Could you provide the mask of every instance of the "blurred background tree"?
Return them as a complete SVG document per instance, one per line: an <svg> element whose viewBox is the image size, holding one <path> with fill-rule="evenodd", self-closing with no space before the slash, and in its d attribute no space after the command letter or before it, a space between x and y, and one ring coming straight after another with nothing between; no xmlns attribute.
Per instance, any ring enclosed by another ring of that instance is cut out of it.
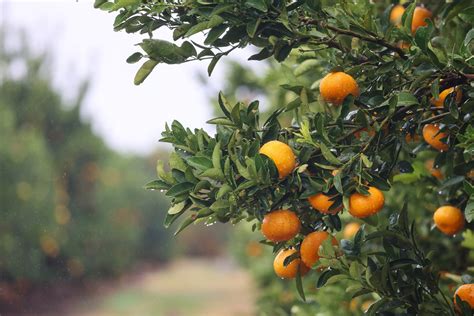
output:
<svg viewBox="0 0 474 316"><path fill-rule="evenodd" d="M48 64L48 54L34 54L25 43L14 49L6 49L6 31L0 37L0 136L0 217L0 281L3 285L0 298L8 301L35 285L60 279L77 279L108 276L120 274L135 263L145 260L162 262L168 259L172 253L169 241L170 234L161 226L168 203L164 196L153 194L144 190L143 185L154 171L158 153L149 157L142 157L119 154L108 148L101 139L93 133L90 125L81 116L81 105L88 89L88 82L84 82L74 102L66 102L58 91L53 87ZM14 289L6 292L5 284Z"/></svg>

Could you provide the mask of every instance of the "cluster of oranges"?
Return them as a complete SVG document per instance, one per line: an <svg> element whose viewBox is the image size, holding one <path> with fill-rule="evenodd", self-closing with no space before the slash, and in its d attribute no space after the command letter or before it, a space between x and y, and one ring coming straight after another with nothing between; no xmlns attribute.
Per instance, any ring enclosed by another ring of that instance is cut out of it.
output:
<svg viewBox="0 0 474 316"><path fill-rule="evenodd" d="M306 274L310 269L319 259L318 251L320 247L327 238L331 238L333 245L337 245L336 239L325 231L314 231L305 236L299 247L299 252L293 248L281 250L274 259L274 269L277 275L282 278L294 278L299 273L302 275ZM275 210L265 215L262 223L261 230L266 239L273 242L283 242L291 240L300 233L301 225L301 221L295 212L285 209ZM260 153L268 157L273 161L278 171L280 179L284 179L293 171L296 166L296 159L291 147L282 142L274 140L266 143L260 148ZM381 210L384 204L384 196L382 192L374 187L369 187L367 196L356 192L352 194L349 199L349 213L355 217L360 218L364 218L375 214ZM323 193L318 193L308 198L308 202L315 210L324 214L335 214L341 210L343 206L333 207L335 196L331 196ZM354 223L345 227L344 236L349 238L355 234L359 228L359 224ZM286 265L284 263L286 258L290 257L295 258Z"/></svg>
<svg viewBox="0 0 474 316"><path fill-rule="evenodd" d="M331 238L333 245L337 245L337 240L325 231L314 231L305 236L299 246L299 252L296 248L283 249L275 257L273 266L276 274L282 278L294 278L299 273L304 276L319 259L319 249L325 240ZM273 242L283 242L291 240L300 233L301 222L296 213L290 210L283 209L272 211L265 216L262 225L261 230L266 239ZM340 106L349 95L358 97L360 92L357 82L347 73L338 71L329 73L320 81L320 95L327 102L335 106ZM260 153L271 159L277 168L280 180L286 177L296 168L296 159L291 147L281 141L271 141L261 146ZM356 192L349 197L349 213L356 218L364 218L378 213L384 207L384 195L380 190L374 187L369 187L367 196ZM437 209L433 218L436 225L440 231L448 235L453 235L461 231L464 226L464 217L462 211L457 207L446 205ZM449 135L436 124L426 124L423 128L422 133L424 140L431 146L440 151L446 151L449 147L445 141ZM335 197L321 192L308 198L308 202L315 210L324 214L335 214L341 210L343 206L333 207ZM427 25L427 21L432 15L430 11L423 7L415 7L410 31L414 34L418 28ZM462 91L455 86L441 91L438 98L431 98L431 104L437 107L442 107L448 95L455 93L455 102L459 104L462 98ZM460 287L455 293L474 308L474 284L467 284ZM401 26L401 18L405 10L403 6L395 5L390 14L390 21L397 26ZM351 238L361 228L357 222L347 224L343 232L344 238ZM443 176L440 171L433 166L433 161L427 161L427 167L433 176L440 180ZM371 137L376 133L371 130L366 130ZM293 260L285 263L290 255ZM360 138L360 133L355 138Z"/></svg>

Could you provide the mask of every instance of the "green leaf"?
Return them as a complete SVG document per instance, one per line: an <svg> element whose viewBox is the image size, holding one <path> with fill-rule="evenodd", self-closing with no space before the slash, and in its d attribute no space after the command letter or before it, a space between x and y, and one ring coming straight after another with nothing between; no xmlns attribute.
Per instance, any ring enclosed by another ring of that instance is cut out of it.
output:
<svg viewBox="0 0 474 316"><path fill-rule="evenodd" d="M404 106L415 105L419 103L415 96L412 94L411 93L402 91L398 95L398 99L397 106Z"/></svg>
<svg viewBox="0 0 474 316"><path fill-rule="evenodd" d="M185 37L190 37L190 36L207 29L215 27L223 23L224 19L218 15L213 15L209 21L207 21L201 22L193 26L186 32Z"/></svg>
<svg viewBox="0 0 474 316"><path fill-rule="evenodd" d="M296 287L299 295L303 301L306 301L303 285L301 273L300 268L301 270L301 265L299 265L298 268L298 272L296 278Z"/></svg>
<svg viewBox="0 0 474 316"><path fill-rule="evenodd" d="M220 169L222 168L221 164L222 154L220 142L217 142L215 146L214 147L212 157L212 163L214 167L215 168Z"/></svg>
<svg viewBox="0 0 474 316"><path fill-rule="evenodd" d="M95 0L94 3L94 8L100 8L103 4L109 2L106 0Z"/></svg>
<svg viewBox="0 0 474 316"><path fill-rule="evenodd" d="M247 23L246 28L247 34L252 38L254 37L259 25L261 21L261 19L259 18L255 20L253 20Z"/></svg>
<svg viewBox="0 0 474 316"><path fill-rule="evenodd" d="M361 276L362 271L362 267L361 266L357 261L353 261L350 266L349 271L350 276L355 280L359 280Z"/></svg>
<svg viewBox="0 0 474 316"><path fill-rule="evenodd" d="M416 2L414 2L407 7L402 16L402 19L403 29L407 34L411 34L411 28L413 17L414 11L416 7Z"/></svg>
<svg viewBox="0 0 474 316"><path fill-rule="evenodd" d="M208 71L208 76L212 76L211 75L217 63L223 55L224 54L216 54L212 59L208 66L207 73Z"/></svg>
<svg viewBox="0 0 474 316"><path fill-rule="evenodd" d="M319 288L323 287L332 276L338 275L341 273L337 270L333 269L329 269L325 271L319 276L316 286Z"/></svg>
<svg viewBox="0 0 474 316"><path fill-rule="evenodd" d="M434 28L433 22L432 22L430 18L427 22L428 24L425 26L419 27L416 32L415 37L415 41L418 46L425 52L428 48L428 44L432 37L432 35Z"/></svg>
<svg viewBox="0 0 474 316"><path fill-rule="evenodd" d="M198 217L193 216L189 216L191 217L186 218L180 225L174 234L175 237L177 235L188 226L194 222L197 218Z"/></svg>
<svg viewBox="0 0 474 316"><path fill-rule="evenodd" d="M184 183L179 183L171 187L166 193L167 196L173 197L178 196L182 194L187 193L194 187L194 184L187 182L182 182Z"/></svg>
<svg viewBox="0 0 474 316"><path fill-rule="evenodd" d="M112 8L112 10L118 10L122 8L128 7L129 6L133 6L137 5L141 3L141 0L117 0Z"/></svg>
<svg viewBox="0 0 474 316"><path fill-rule="evenodd" d="M178 213L182 211L186 205L186 202L184 201L179 203L178 203L174 205L168 210L168 214L173 215Z"/></svg>
<svg viewBox="0 0 474 316"><path fill-rule="evenodd" d="M191 166L199 170L203 171L209 169L213 167L213 163L212 162L209 158L201 156L194 156L187 159L187 163Z"/></svg>
<svg viewBox="0 0 474 316"><path fill-rule="evenodd" d="M474 218L474 201L472 200L470 201L469 201L464 210L465 214L466 221L470 223Z"/></svg>
<svg viewBox="0 0 474 316"><path fill-rule="evenodd" d="M325 159L329 161L328 162L338 165L342 164L341 163L337 158L329 149L324 143L321 142L318 144Z"/></svg>
<svg viewBox="0 0 474 316"><path fill-rule="evenodd" d="M224 180L225 178L223 173L221 169L213 168L209 168L204 171L199 175L201 179L202 178L210 178L216 180Z"/></svg>
<svg viewBox="0 0 474 316"><path fill-rule="evenodd" d="M249 0L245 1L245 3L247 6L252 7L260 11L265 12L267 11L267 6L265 0Z"/></svg>
<svg viewBox="0 0 474 316"><path fill-rule="evenodd" d="M155 180L145 184L144 188L148 190L166 190L170 188L170 185L165 182L166 181L159 180Z"/></svg>
<svg viewBox="0 0 474 316"><path fill-rule="evenodd" d="M209 32L204 42L204 44L209 45L213 43L226 31L227 27L227 26L222 24L212 28Z"/></svg>
<svg viewBox="0 0 474 316"><path fill-rule="evenodd" d="M474 28L470 30L466 35L464 41L464 45L467 46L471 43L470 42L474 39Z"/></svg>
<svg viewBox="0 0 474 316"><path fill-rule="evenodd" d="M137 72L134 79L134 84L136 85L140 85L149 75L153 70L158 63L157 61L153 60L150 59L143 64Z"/></svg>
<svg viewBox="0 0 474 316"><path fill-rule="evenodd" d="M211 210L216 211L223 209L228 209L230 206L230 204L228 200L218 200L214 202L210 207Z"/></svg>
<svg viewBox="0 0 474 316"><path fill-rule="evenodd" d="M129 56L126 60L126 62L132 64L138 62L143 56L143 54L139 52L135 52L135 53Z"/></svg>

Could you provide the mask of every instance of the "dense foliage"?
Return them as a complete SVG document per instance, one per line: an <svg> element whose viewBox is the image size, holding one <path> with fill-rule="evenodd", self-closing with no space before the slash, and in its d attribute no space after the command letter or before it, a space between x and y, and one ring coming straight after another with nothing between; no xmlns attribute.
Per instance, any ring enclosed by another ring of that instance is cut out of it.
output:
<svg viewBox="0 0 474 316"><path fill-rule="evenodd" d="M262 88L278 83L286 98L278 98L278 106L261 124L258 102L230 102L222 92L217 98L222 115L208 122L216 125L216 136L211 136L199 129L191 132L175 120L163 133L162 141L172 143L175 149L170 159L169 170L158 165L159 178L147 187L166 191L173 203L164 224L169 225L183 215L187 216L179 226L178 231L195 222L251 222L253 230L259 229L264 218L270 211L287 208L297 214L302 226L299 234L293 239L272 243L275 252L290 245L298 249L303 238L313 231L325 230L335 233L343 228L342 220L351 209L350 199L357 192L367 196L369 186L388 192L386 205L380 214L362 219L366 222L353 239L340 239L340 250L325 242L318 253L323 257L317 263L318 287L343 280L352 284L346 289L354 297L372 293L377 300L368 310L368 314L385 313L400 315L426 314L453 315L455 311L452 301L440 286L438 266L455 273L465 273L473 262L466 250L452 251L459 247L460 237L453 238L428 230L432 211L445 204L458 207L469 224L473 220L474 194L472 175L474 131L473 120L473 7L469 1L426 3L434 18L416 18L417 3L406 3L399 25L390 22L393 5L387 2L351 1L177 1L98 0L96 6L109 11L118 11L114 29L149 34L140 45L145 53L138 52L129 57L128 63L148 59L138 71L134 82L139 85L159 63L175 64L195 60L210 59L209 74L221 58L238 48L250 45L260 48L249 60L273 59L283 63L277 70L284 74ZM356 78L359 90L346 97L340 105L323 96L321 80L328 73L342 71ZM298 165L287 177L279 176L277 163L258 152L270 140L278 140L289 145L297 157ZM204 42L185 40L179 45L153 37L153 31L163 26L172 30L175 41L192 37L197 33L206 32ZM307 198L323 192L332 199L331 213L312 210ZM423 163L431 157L435 158L431 165L443 171L444 177L437 180L428 174ZM465 315L471 315L469 305L458 300L457 305ZM439 104L435 103L448 87L455 91ZM304 299L301 275L296 280L298 290ZM472 284L468 274L454 279ZM434 126L435 132L427 138L427 131ZM438 144L430 141L438 136ZM407 190L407 184L417 189Z"/></svg>
<svg viewBox="0 0 474 316"><path fill-rule="evenodd" d="M121 155L106 147L102 140L92 132L91 126L81 118L80 111L83 98L86 92L85 87L74 102L65 102L52 85L43 56L32 56L28 49L8 50L0 43L0 172L0 211L2 218L0 222L0 281L2 285L0 300L9 302L33 285L60 279L75 279L93 276L105 276L119 273L139 259L166 260L170 253L166 242L170 235L157 223L165 217L159 210L167 208L167 202L161 197L142 191L143 180L154 170L154 161L145 158Z"/></svg>

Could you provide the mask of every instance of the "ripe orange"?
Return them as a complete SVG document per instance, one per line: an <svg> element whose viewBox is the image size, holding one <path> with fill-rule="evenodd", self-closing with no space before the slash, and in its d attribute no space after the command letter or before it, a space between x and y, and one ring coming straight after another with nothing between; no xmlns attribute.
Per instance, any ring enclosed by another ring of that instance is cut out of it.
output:
<svg viewBox="0 0 474 316"><path fill-rule="evenodd" d="M278 171L280 180L286 177L294 170L296 164L296 160L295 156L291 147L284 143L279 141L274 140L266 143L261 147L259 152L264 155L271 159L274 163Z"/></svg>
<svg viewBox="0 0 474 316"><path fill-rule="evenodd" d="M265 215L262 223L261 230L263 234L267 239L271 241L276 242L286 241L291 239L297 235L300 229L301 223L299 219L295 213L289 210L275 210Z"/></svg>
<svg viewBox="0 0 474 316"><path fill-rule="evenodd" d="M454 92L456 93L455 100L455 101L458 105L461 102L462 98L462 93L461 89L452 87L447 89L446 89L439 93L439 98L437 99L431 98L431 103L436 106L439 107L443 107L444 103L445 100L448 95Z"/></svg>
<svg viewBox="0 0 474 316"><path fill-rule="evenodd" d="M246 254L251 257L258 257L262 255L263 251L263 246L259 242L253 241L251 241L247 243L246 250Z"/></svg>
<svg viewBox="0 0 474 316"><path fill-rule="evenodd" d="M349 199L349 213L353 216L359 218L364 218L375 214L379 212L383 208L384 204L384 194L378 189L374 187L368 187L369 195L363 195L357 192L352 194Z"/></svg>
<svg viewBox="0 0 474 316"><path fill-rule="evenodd" d="M474 169L471 169L466 175L468 178L473 179L474 179Z"/></svg>
<svg viewBox="0 0 474 316"><path fill-rule="evenodd" d="M398 47L403 50L408 50L411 46L411 44L407 42L401 41L397 43L397 47Z"/></svg>
<svg viewBox="0 0 474 316"><path fill-rule="evenodd" d="M335 203L330 199L334 196L329 196L322 193L319 193L309 197L308 200L312 207L318 211L325 214L334 214L338 212L342 209L342 205L334 209L330 210L331 206Z"/></svg>
<svg viewBox="0 0 474 316"><path fill-rule="evenodd" d="M344 227L343 234L344 239L349 239L353 238L360 228L361 226L359 223L355 222L350 222Z"/></svg>
<svg viewBox="0 0 474 316"><path fill-rule="evenodd" d="M420 27L428 25L426 24L428 23L424 20L431 18L432 14L429 10L423 7L416 7L414 11L413 16L411 28L412 33L415 34L416 30Z"/></svg>
<svg viewBox="0 0 474 316"><path fill-rule="evenodd" d="M434 159L430 159L426 161L425 164L426 169L430 172L432 176L440 180L444 178L443 174L440 169L434 167Z"/></svg>
<svg viewBox="0 0 474 316"><path fill-rule="evenodd" d="M367 133L369 137L371 137L375 135L375 130L371 128L371 129L364 128L358 131L354 132L354 137L358 139L360 139L362 135L362 132L366 132Z"/></svg>
<svg viewBox="0 0 474 316"><path fill-rule="evenodd" d="M364 302L363 302L361 306L361 311L365 313L367 312L370 307L374 302L375 301L369 300Z"/></svg>
<svg viewBox="0 0 474 316"><path fill-rule="evenodd" d="M453 235L461 231L464 227L464 216L460 209L453 206L447 205L438 208L433 215L433 219L436 226L440 231L447 235Z"/></svg>
<svg viewBox="0 0 474 316"><path fill-rule="evenodd" d="M423 137L426 142L434 148L440 151L444 151L448 150L449 146L445 143L440 141L448 136L448 134L443 132L439 132L440 128L435 124L426 124L423 129Z"/></svg>
<svg viewBox="0 0 474 316"><path fill-rule="evenodd" d="M311 267L319 260L319 248L322 244L330 235L330 234L324 231L316 231L307 235L302 242L300 249L301 259L306 266ZM332 236L332 245L337 245L337 240Z"/></svg>
<svg viewBox="0 0 474 316"><path fill-rule="evenodd" d="M390 13L390 22L397 26L400 26L401 24L401 19L405 9L402 5L398 4L393 7Z"/></svg>
<svg viewBox="0 0 474 316"><path fill-rule="evenodd" d="M293 260L285 267L284 262L286 258L298 252L292 248L288 249L284 249L279 252L275 258L273 264L274 270L277 275L281 278L286 279L291 279L296 277L299 268L301 275L305 275L310 269L298 258Z"/></svg>
<svg viewBox="0 0 474 316"><path fill-rule="evenodd" d="M357 83L353 77L343 72L331 72L324 77L321 81L320 86L320 93L322 97L325 101L333 104L334 105L338 105L342 104L345 98L350 94L356 97L359 96L359 88Z"/></svg>
<svg viewBox="0 0 474 316"><path fill-rule="evenodd" d="M474 284L464 284L459 287L456 291L454 295L454 303L457 309L456 296L458 296L463 301L469 304L471 308L474 308Z"/></svg>
<svg viewBox="0 0 474 316"><path fill-rule="evenodd" d="M414 142L418 142L420 140L420 136L418 134L414 134L412 135L411 133L407 133L405 137L405 141L408 143Z"/></svg>

